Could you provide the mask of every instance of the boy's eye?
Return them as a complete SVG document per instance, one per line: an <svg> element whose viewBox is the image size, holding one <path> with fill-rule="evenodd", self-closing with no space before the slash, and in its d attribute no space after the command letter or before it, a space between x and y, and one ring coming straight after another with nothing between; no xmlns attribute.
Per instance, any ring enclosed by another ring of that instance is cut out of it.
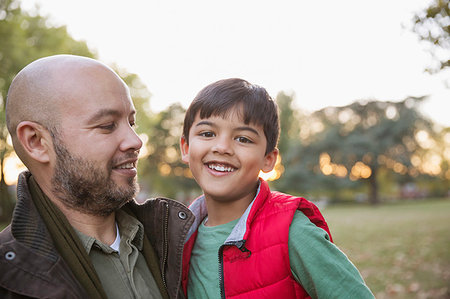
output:
<svg viewBox="0 0 450 299"><path fill-rule="evenodd" d="M253 143L251 140L245 137L239 136L241 137L237 137L236 140L241 143Z"/></svg>
<svg viewBox="0 0 450 299"><path fill-rule="evenodd" d="M203 137L207 137L210 138L208 137L213 137L215 136L213 132L206 131L208 132L201 132L199 135Z"/></svg>

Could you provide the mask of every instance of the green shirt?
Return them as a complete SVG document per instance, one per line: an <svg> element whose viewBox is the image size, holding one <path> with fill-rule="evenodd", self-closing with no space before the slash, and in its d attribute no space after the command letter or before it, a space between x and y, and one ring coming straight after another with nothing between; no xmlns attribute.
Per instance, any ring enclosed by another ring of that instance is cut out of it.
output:
<svg viewBox="0 0 450 299"><path fill-rule="evenodd" d="M301 284L312 298L375 298L364 282L360 274L356 268L339 248L329 241L328 234L322 229L313 224L302 212L297 210L290 226L288 247L291 270L295 279ZM206 227L203 223L199 226L197 238L192 251L190 263L188 287L188 298L220 298L218 259L218 251L238 221L238 219L229 223L212 227Z"/></svg>
<svg viewBox="0 0 450 299"><path fill-rule="evenodd" d="M197 237L191 255L190 262L188 288L187 289L188 298L193 298L197 299L204 298L220 298L219 275L219 269L218 254L219 248L225 241L238 221L238 219L222 225L214 226L205 226L203 221L199 227Z"/></svg>
<svg viewBox="0 0 450 299"><path fill-rule="evenodd" d="M120 235L119 252L92 237L85 235L80 232L76 231L91 260L106 293L109 299L138 298L162 298L154 279L141 252L143 245L144 230L142 225L138 220L124 212L120 210L116 212L116 219Z"/></svg>

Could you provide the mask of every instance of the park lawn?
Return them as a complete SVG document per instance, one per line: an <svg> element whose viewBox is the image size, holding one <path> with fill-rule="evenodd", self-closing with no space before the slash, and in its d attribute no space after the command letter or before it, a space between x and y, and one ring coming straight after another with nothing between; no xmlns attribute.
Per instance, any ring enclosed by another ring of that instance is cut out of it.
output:
<svg viewBox="0 0 450 299"><path fill-rule="evenodd" d="M331 206L321 209L330 227L334 241L347 255L360 271L369 287L373 292L377 299L388 298L450 298L450 200L434 200L430 201L412 201L383 204L374 207L370 206Z"/></svg>

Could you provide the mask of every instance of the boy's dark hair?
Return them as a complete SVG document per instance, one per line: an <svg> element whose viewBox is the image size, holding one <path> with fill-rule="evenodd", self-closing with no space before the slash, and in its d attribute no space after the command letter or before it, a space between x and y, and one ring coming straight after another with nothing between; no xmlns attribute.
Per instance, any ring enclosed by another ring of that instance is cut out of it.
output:
<svg viewBox="0 0 450 299"><path fill-rule="evenodd" d="M200 118L202 119L214 116L226 117L231 110L237 106L242 105L242 118L245 124L253 124L262 126L267 140L266 155L276 148L280 131L280 127L278 113L278 107L276 103L264 88L250 83L242 79L236 78L230 78L215 82L203 88L196 96L186 112L183 127L183 135L188 145L189 143L189 131L195 119L197 113L200 113Z"/></svg>

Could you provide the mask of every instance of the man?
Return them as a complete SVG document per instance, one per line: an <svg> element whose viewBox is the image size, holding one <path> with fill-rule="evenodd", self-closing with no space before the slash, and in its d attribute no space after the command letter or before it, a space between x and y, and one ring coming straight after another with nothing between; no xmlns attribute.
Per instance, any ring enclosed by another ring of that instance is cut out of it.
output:
<svg viewBox="0 0 450 299"><path fill-rule="evenodd" d="M29 170L19 176L16 206L11 224L0 235L0 297L70 298L176 298L183 296L180 289L182 250L186 235L193 221L193 216L183 204L163 198L150 200L139 206L133 199L138 191L136 166L142 142L134 131L136 113L127 86L110 68L93 59L69 55L56 55L37 60L25 67L14 79L9 90L6 107L6 120L16 153Z"/></svg>

